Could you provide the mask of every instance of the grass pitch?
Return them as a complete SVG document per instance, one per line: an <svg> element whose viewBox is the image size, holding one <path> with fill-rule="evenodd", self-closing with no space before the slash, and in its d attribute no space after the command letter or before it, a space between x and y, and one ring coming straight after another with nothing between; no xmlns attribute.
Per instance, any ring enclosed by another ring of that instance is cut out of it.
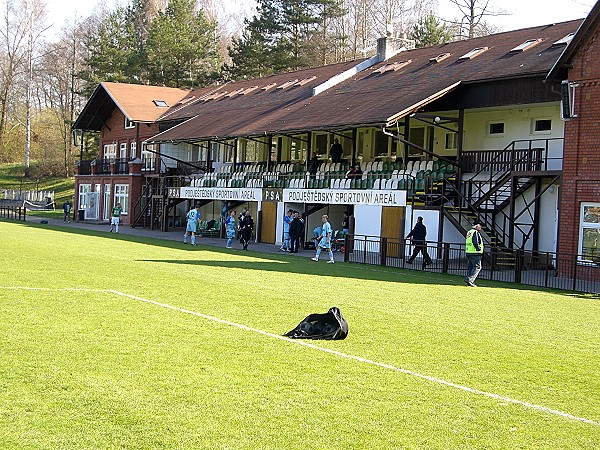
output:
<svg viewBox="0 0 600 450"><path fill-rule="evenodd" d="M317 264L307 259L204 247L193 248L179 243L0 221L0 448L263 449L429 449L598 448L600 444L600 300L594 298L487 283L488 287L468 288L456 277L346 264ZM345 341L310 341L308 346L278 338L311 312L324 312L333 305L341 308L351 328Z"/></svg>

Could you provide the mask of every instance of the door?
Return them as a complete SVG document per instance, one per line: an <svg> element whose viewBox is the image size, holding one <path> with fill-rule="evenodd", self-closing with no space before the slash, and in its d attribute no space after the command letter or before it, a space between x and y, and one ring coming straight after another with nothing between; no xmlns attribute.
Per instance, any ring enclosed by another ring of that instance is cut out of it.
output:
<svg viewBox="0 0 600 450"><path fill-rule="evenodd" d="M262 210L260 228L260 242L274 244L276 235L277 213L277 202L262 202Z"/></svg>
<svg viewBox="0 0 600 450"><path fill-rule="evenodd" d="M388 241L386 251L387 256L394 257L398 257L404 254L404 231L405 207L382 207L381 232L381 238L388 238Z"/></svg>

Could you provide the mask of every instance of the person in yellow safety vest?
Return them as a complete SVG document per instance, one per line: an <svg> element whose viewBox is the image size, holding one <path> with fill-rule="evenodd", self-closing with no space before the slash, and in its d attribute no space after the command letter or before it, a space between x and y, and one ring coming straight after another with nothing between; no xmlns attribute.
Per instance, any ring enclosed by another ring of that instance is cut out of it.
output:
<svg viewBox="0 0 600 450"><path fill-rule="evenodd" d="M466 233L466 248L467 266L468 272L464 282L471 287L476 287L475 281L482 267L481 261L484 249L483 241L479 232L481 229L481 225L477 223Z"/></svg>

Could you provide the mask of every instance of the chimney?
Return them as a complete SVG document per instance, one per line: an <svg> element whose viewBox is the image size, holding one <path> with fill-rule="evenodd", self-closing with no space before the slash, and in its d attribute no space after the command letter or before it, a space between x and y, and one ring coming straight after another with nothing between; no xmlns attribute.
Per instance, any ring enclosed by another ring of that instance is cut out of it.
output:
<svg viewBox="0 0 600 450"><path fill-rule="evenodd" d="M415 48L415 44L414 40L403 38L395 38L389 36L385 37L377 38L377 54L379 61L383 61L388 59L402 51L414 49Z"/></svg>

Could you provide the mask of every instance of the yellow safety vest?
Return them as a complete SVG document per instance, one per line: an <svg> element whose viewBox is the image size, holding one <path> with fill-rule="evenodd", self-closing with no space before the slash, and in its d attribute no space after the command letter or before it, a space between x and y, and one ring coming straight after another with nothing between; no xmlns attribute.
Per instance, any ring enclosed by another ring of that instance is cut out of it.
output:
<svg viewBox="0 0 600 450"><path fill-rule="evenodd" d="M479 251L477 250L476 249L474 244L473 243L472 238L476 231L475 229L472 229L467 232L466 237L466 253L471 253L475 254L479 253L482 254L483 252L483 242L481 238L480 240Z"/></svg>

